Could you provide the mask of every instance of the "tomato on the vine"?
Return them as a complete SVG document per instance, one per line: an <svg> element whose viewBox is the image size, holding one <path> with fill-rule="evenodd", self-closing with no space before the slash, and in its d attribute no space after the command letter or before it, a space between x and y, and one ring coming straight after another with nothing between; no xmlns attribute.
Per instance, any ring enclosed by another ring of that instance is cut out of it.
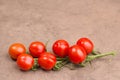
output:
<svg viewBox="0 0 120 80"><path fill-rule="evenodd" d="M54 66L56 63L56 58L54 54L47 52L45 52L41 55L40 56L38 59L38 63L42 69L43 68L45 70L51 70Z"/></svg>
<svg viewBox="0 0 120 80"><path fill-rule="evenodd" d="M29 70L30 70L34 64L34 60L32 56L28 54L22 54L18 56L17 60L17 64L21 70L26 70L24 71Z"/></svg>
<svg viewBox="0 0 120 80"><path fill-rule="evenodd" d="M83 47L76 45L74 45L70 47L69 50L68 56L71 62L75 64L78 64L82 62L86 59L86 52Z"/></svg>
<svg viewBox="0 0 120 80"><path fill-rule="evenodd" d="M20 43L16 43L12 44L9 48L9 52L8 50L10 57L11 55L11 58L16 60L19 55L23 53L26 53L26 49L24 45Z"/></svg>
<svg viewBox="0 0 120 80"><path fill-rule="evenodd" d="M42 42L36 41L34 42L32 42L29 47L30 54L34 57L39 57L44 51L45 53L46 48L45 50L45 46Z"/></svg>
<svg viewBox="0 0 120 80"><path fill-rule="evenodd" d="M60 57L64 57L68 56L68 52L69 46L68 42L64 40L58 40L53 44L52 48L54 53Z"/></svg>
<svg viewBox="0 0 120 80"><path fill-rule="evenodd" d="M87 38L81 38L77 41L77 45L81 46L86 50L87 54L90 54L93 50L94 46L91 40Z"/></svg>

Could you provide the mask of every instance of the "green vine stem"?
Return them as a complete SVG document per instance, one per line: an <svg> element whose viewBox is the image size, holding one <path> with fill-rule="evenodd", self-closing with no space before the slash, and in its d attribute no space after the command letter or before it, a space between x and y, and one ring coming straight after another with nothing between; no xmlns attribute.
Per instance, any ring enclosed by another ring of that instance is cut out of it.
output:
<svg viewBox="0 0 120 80"><path fill-rule="evenodd" d="M110 55L115 55L115 52L108 52L106 53L93 55L88 55L85 61L86 62L92 61L93 60L97 58L99 58Z"/></svg>
<svg viewBox="0 0 120 80"><path fill-rule="evenodd" d="M57 61L63 61L68 60L68 57L64 58L57 57Z"/></svg>
<svg viewBox="0 0 120 80"><path fill-rule="evenodd" d="M101 54L101 52L99 51L94 50L90 53L93 55Z"/></svg>
<svg viewBox="0 0 120 80"><path fill-rule="evenodd" d="M57 61L57 62L53 69L54 70L56 71L59 70L64 66L69 63L69 60L64 60L66 61Z"/></svg>
<svg viewBox="0 0 120 80"><path fill-rule="evenodd" d="M78 65L82 67L83 67L87 64L86 63L90 62L89 63L93 60L97 58L99 58L110 55L115 55L115 52L109 52L101 54L99 54L94 51L94 54L88 55L85 60L85 61L79 64ZM57 62L53 69L54 70L59 70L64 66L70 62L68 57L64 58L57 58Z"/></svg>
<svg viewBox="0 0 120 80"><path fill-rule="evenodd" d="M39 68L38 62L38 58L34 58L34 64L31 70L35 71L36 70Z"/></svg>
<svg viewBox="0 0 120 80"><path fill-rule="evenodd" d="M59 58L58 56L56 64L53 69L54 70L59 70L65 65L68 63L69 63L69 61L68 57L64 58Z"/></svg>
<svg viewBox="0 0 120 80"><path fill-rule="evenodd" d="M88 55L85 60L85 61L79 64L77 64L78 66L83 67L88 63L91 63L92 60L106 56L111 55L115 55L115 52L99 53L95 51L92 52L93 54ZM53 70L59 70L64 66L69 63L70 63L70 61L68 57L63 58L59 58L58 56L57 61L54 67L53 66ZM36 70L39 68L38 62L38 58L34 58L34 64L31 70L35 71ZM76 64L75 63L75 65L76 65Z"/></svg>

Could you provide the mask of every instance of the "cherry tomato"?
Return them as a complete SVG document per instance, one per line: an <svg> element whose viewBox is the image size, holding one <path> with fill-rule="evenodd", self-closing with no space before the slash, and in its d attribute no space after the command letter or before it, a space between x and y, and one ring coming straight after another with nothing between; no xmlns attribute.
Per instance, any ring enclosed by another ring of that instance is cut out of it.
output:
<svg viewBox="0 0 120 80"><path fill-rule="evenodd" d="M66 57L68 54L69 45L67 41L63 40L58 40L53 44L52 48L54 53L60 57Z"/></svg>
<svg viewBox="0 0 120 80"><path fill-rule="evenodd" d="M93 50L94 46L91 40L87 38L81 38L77 41L77 45L81 46L86 50L87 54L90 54Z"/></svg>
<svg viewBox="0 0 120 80"><path fill-rule="evenodd" d="M30 70L34 64L34 60L32 56L28 54L22 54L18 56L17 60L17 64L20 68L22 70L26 70L24 71L29 70Z"/></svg>
<svg viewBox="0 0 120 80"><path fill-rule="evenodd" d="M86 52L83 47L76 45L74 45L70 47L69 50L69 54L68 55L71 62L75 64L78 64L84 61L86 57Z"/></svg>
<svg viewBox="0 0 120 80"><path fill-rule="evenodd" d="M29 47L30 54L34 57L39 57L41 53L45 52L45 45L41 42L35 41L37 42L32 42Z"/></svg>
<svg viewBox="0 0 120 80"><path fill-rule="evenodd" d="M16 60L19 55L23 53L26 53L26 49L24 45L20 43L16 43L12 44L9 48L9 54L11 57L12 58Z"/></svg>
<svg viewBox="0 0 120 80"><path fill-rule="evenodd" d="M38 59L38 63L42 69L43 68L45 70L50 70L55 66L56 62L56 58L54 54L47 52L43 53L45 54L40 55L40 57Z"/></svg>

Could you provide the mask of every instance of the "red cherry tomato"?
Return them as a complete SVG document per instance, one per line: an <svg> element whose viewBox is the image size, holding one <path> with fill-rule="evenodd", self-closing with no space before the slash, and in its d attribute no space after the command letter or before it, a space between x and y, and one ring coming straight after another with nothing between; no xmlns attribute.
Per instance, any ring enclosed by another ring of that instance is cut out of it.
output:
<svg viewBox="0 0 120 80"><path fill-rule="evenodd" d="M30 54L34 57L39 57L41 53L42 54L44 51L45 53L45 45L41 42L35 41L37 42L32 42L29 47Z"/></svg>
<svg viewBox="0 0 120 80"><path fill-rule="evenodd" d="M23 53L26 53L26 49L24 45L20 43L16 43L12 44L9 48L9 54L11 57L12 58L16 60L19 55Z"/></svg>
<svg viewBox="0 0 120 80"><path fill-rule="evenodd" d="M68 54L69 45L67 41L63 40L58 40L53 44L52 48L54 53L60 57L66 57Z"/></svg>
<svg viewBox="0 0 120 80"><path fill-rule="evenodd" d="M86 57L86 52L83 47L76 45L74 45L70 47L69 50L69 54L68 55L71 62L75 64L78 64L84 61Z"/></svg>
<svg viewBox="0 0 120 80"><path fill-rule="evenodd" d="M51 54L53 53L45 52L44 54L40 55L40 57L38 59L38 63L42 69L43 68L45 70L50 70L54 67L56 63L56 59L55 55Z"/></svg>
<svg viewBox="0 0 120 80"><path fill-rule="evenodd" d="M32 56L28 54L22 54L18 56L17 60L17 64L20 68L22 70L26 70L24 71L29 70L30 70L34 64L34 60Z"/></svg>
<svg viewBox="0 0 120 80"><path fill-rule="evenodd" d="M93 50L94 46L91 40L87 38L81 38L77 41L77 45L81 46L86 50L87 54L90 54Z"/></svg>

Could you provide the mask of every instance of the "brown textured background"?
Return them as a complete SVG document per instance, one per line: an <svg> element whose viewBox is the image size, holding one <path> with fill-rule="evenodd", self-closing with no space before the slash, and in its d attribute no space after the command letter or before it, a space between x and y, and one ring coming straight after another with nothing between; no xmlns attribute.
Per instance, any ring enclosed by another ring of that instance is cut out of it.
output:
<svg viewBox="0 0 120 80"><path fill-rule="evenodd" d="M120 0L0 0L0 80L120 80L120 53L119 55L120 49ZM15 62L11 60L9 56L8 55L8 49L9 45L15 42L20 42L26 45L26 48L33 41L39 40L45 43L48 40L50 40L48 45L47 47L49 51L51 51L51 47L54 41L58 39L66 39L71 45L75 43L76 40L80 38L81 37L87 37L91 39L93 41L95 45L95 49L104 52L113 51L113 50L117 52L118 53L115 57L111 57L111 56L99 59L93 61L92 66L89 65L84 68L79 68L75 70L70 70L67 68L63 68L62 70L54 72L55 71L48 71L46 72L40 69L40 70L34 72L32 71L24 72L18 69Z"/></svg>

